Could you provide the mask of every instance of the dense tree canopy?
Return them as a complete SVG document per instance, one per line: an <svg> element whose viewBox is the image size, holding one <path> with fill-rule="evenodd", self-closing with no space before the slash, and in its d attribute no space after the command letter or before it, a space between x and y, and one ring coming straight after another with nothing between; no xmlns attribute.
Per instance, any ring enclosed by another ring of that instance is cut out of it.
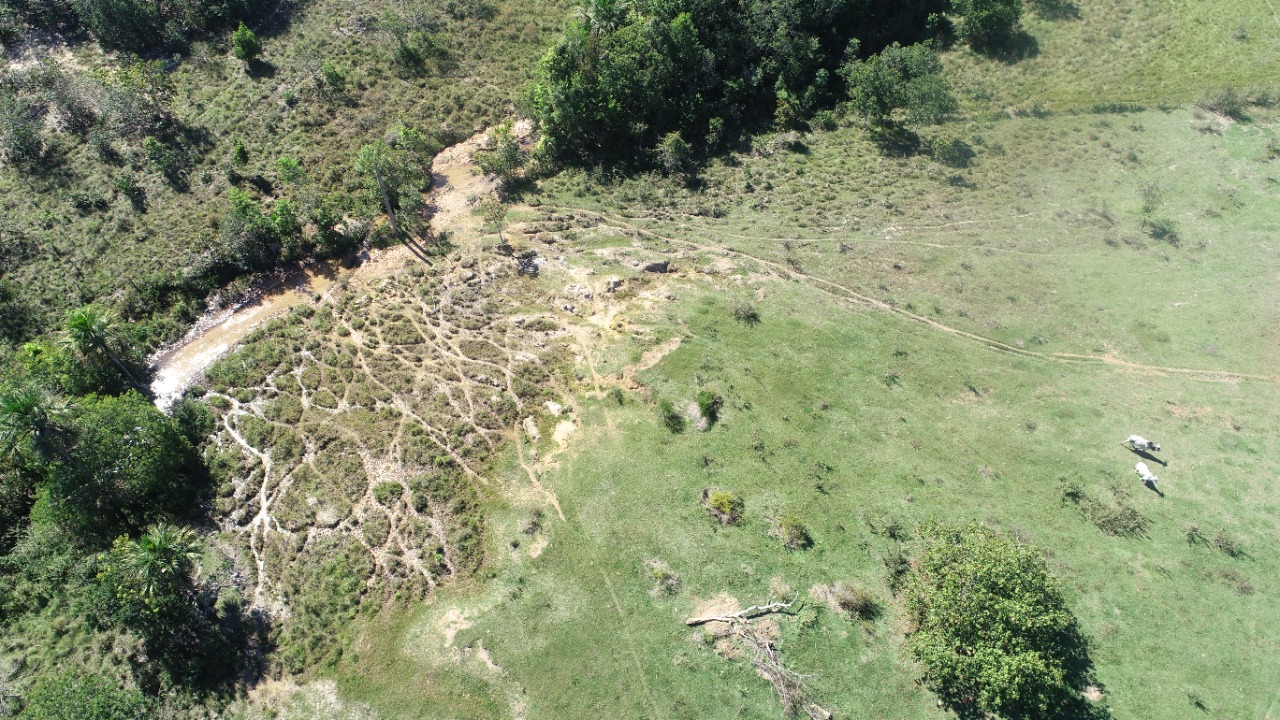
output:
<svg viewBox="0 0 1280 720"><path fill-rule="evenodd" d="M533 104L544 133L547 152L560 157L602 156L631 161L675 131L693 146L714 146L743 126L764 120L794 121L841 96L842 89L834 77L854 39L872 52L897 39L908 43L924 39L929 14L942 9L943 2L928 0L889 4L864 0L640 0L626 4L612 0L591 0L569 28L563 41L543 58L532 93Z"/></svg>
<svg viewBox="0 0 1280 720"><path fill-rule="evenodd" d="M69 457L56 463L49 472L49 501L55 520L86 538L109 538L120 532L139 529L154 519L174 510L188 483L186 479L193 460L193 450L177 424L154 407L147 398L133 391L117 397L89 397L84 400L82 410L73 427L75 437Z"/></svg>
<svg viewBox="0 0 1280 720"><path fill-rule="evenodd" d="M1061 711L1074 697L1072 686L1086 661L1074 619L1040 553L1035 548L1012 542L980 525L957 526L936 524L924 528L926 547L905 594L914 629L909 644L912 654L926 667L925 684L957 710L1009 717L1050 717Z"/></svg>
<svg viewBox="0 0 1280 720"><path fill-rule="evenodd" d="M673 154L655 151L656 146L704 148L717 146L744 128L770 121L785 125L805 120L818 110L846 98L847 87L836 77L843 67L848 80L876 84L869 93L878 105L907 109L914 121L935 121L953 107L931 50L901 46L949 36L951 16L958 20L963 39L984 49L1004 41L1014 32L1021 14L1021 0L913 0L890 3L866 0L587 0L559 45L542 58L529 100L543 132L543 152L558 159L642 161L667 166ZM884 62L863 67L856 64L879 53Z"/></svg>

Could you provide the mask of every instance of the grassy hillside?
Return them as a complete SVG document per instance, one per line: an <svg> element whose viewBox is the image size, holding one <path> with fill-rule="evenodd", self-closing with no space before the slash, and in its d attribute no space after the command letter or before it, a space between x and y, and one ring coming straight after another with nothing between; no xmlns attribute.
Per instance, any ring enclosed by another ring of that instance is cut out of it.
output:
<svg viewBox="0 0 1280 720"><path fill-rule="evenodd" d="M228 210L228 190L235 185L268 200L288 196L294 203L331 194L345 213L368 218L379 212L353 166L357 150L402 123L415 126L449 144L512 114L514 101L537 59L563 26L567 11L562 2L479 2L438 4L350 3L318 1L275 15L259 28L264 48L262 60L249 67L230 56L226 38L197 42L188 56L177 58L168 76L175 89L171 108L183 130L174 152L182 159L176 182L152 168L138 143L116 143L116 155L104 160L89 141L69 133L55 133L45 167L34 170L0 167L5 236L12 247L0 259L5 278L22 287L34 331L47 326L61 310L98 298L113 298L141 317L172 317L157 326L157 335L172 334L199 314L199 299L216 287L217 279L199 275L219 240L218 223ZM409 66L395 61L398 42L386 27L389 16L420 27L432 38L422 64ZM88 46L49 54L71 73L111 67L118 61ZM283 156L299 161L309 180L302 189L281 181L275 164ZM114 187L125 176L141 187L142 201L136 205ZM325 62L345 78L340 89L322 87L319 80ZM245 165L232 164L232 150L241 141L249 155Z"/></svg>
<svg viewBox="0 0 1280 720"><path fill-rule="evenodd" d="M952 46L942 56L961 111L941 126L869 128L841 111L815 118L812 129L762 133L693 170L565 169L510 188L507 224L491 216L496 185L466 157L481 141L449 150L436 165L432 246L374 251L371 262L259 330L207 371L176 421L203 450L202 548L190 594L247 646L232 648L237 681L201 695L146 680L146 644L93 608L59 587L97 588L103 557L59 534L22 539L5 559L5 642L0 645L0 718L53 671L90 672L146 689L175 717L400 719L777 718L786 713L759 660L722 622L690 627L688 619L775 601L794 604L751 625L806 688L801 710L815 717L954 717L921 682L902 583L923 548L922 523L977 521L1041 550L1086 638L1087 679L1075 688L1098 718L1270 717L1280 708L1276 613L1280 455L1277 206L1280 141L1275 78L1280 22L1267 3L1035 1L1009 54L999 58ZM0 326L18 307L30 333L92 299L147 322L121 338L143 345L181 333L222 281L207 260L222 241L233 186L270 206L330 202L363 229L382 226L380 200L353 162L360 147L410 126L445 144L516 113L513 100L574 9L562 1L313 2L285 7L258 28L265 55L247 67L210 39L168 65L181 171L165 178L138 138L101 154L88 135L57 132L41 172L0 166ZM119 60L85 45L54 54L61 67L108 71ZM53 455L0 466L6 484L62 462ZM1160 441L1165 452L1144 458L1118 444L1132 432ZM711 492L741 500L740 522L721 522ZM55 366L53 345L6 380ZM66 359L104 367L116 344ZM1137 479L1140 458L1160 476L1159 493ZM117 183L127 177L142 189L135 203Z"/></svg>
<svg viewBox="0 0 1280 720"><path fill-rule="evenodd" d="M1001 110L1012 105L1028 108L1037 103L1055 109L1088 108L1097 104L1126 103L1149 106L1181 104L1198 100L1207 93L1224 87L1274 89L1279 60L1266 49L1280 39L1280 18L1270 4L1231 0L1168 3L1157 0L1117 3L1100 0L1043 0L1025 3L1030 9L1023 22L1028 37L1006 62L994 62L968 52L956 53L950 60L963 97L974 110Z"/></svg>
<svg viewBox="0 0 1280 720"><path fill-rule="evenodd" d="M578 337L576 435L534 470L565 515L562 522L513 457L505 478L507 503L490 524L490 581L437 594L413 619L376 624L335 676L341 696L377 718L439 713L429 680L407 694L396 679L422 672L478 684L508 717L778 717L778 701L739 651L683 621L711 609L798 598L803 609L775 622L781 657L798 672L812 675L813 696L840 715L941 716L902 643L906 624L887 562L914 549L916 525L928 519L979 520L1044 549L1090 644L1098 702L1118 717L1265 716L1276 684L1267 597L1274 591L1275 429L1274 253L1266 243L1269 123L1230 124L1187 110L1013 120L958 128L978 153L967 169L945 168L924 158L878 158L857 128L761 142L756 153L708 170L696 192L654 177L602 186L569 174L552 181L532 201L520 247L565 254L565 266L542 278L567 300L584 284L594 295L560 317ZM704 388L723 394L721 421L706 432L670 433L660 421L660 400L684 407ZM1163 442L1167 468L1153 463L1164 497L1142 486L1120 441L1134 431ZM826 589L839 580L868 589L881 611L866 621L830 608ZM726 528L708 517L699 497L707 488L733 491L746 503L744 524ZM809 528L814 547L790 551L770 532L790 512ZM1157 215L1177 218L1178 239L1154 239L1142 223ZM634 265L666 255L676 276L640 274ZM1165 184L1147 210L1152 176ZM620 292L604 291L611 275L625 279Z"/></svg>

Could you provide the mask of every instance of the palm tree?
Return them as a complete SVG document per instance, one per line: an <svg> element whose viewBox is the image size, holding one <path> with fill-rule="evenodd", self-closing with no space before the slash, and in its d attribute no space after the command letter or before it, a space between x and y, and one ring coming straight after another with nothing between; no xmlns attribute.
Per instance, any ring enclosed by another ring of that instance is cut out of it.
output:
<svg viewBox="0 0 1280 720"><path fill-rule="evenodd" d="M628 10L625 0L586 0L578 9L577 14L590 33L594 35L602 35L616 30L626 18Z"/></svg>
<svg viewBox="0 0 1280 720"><path fill-rule="evenodd" d="M47 459L53 451L64 453L64 449L56 441L66 432L62 422L68 410L65 400L35 386L19 386L0 389L0 454L7 456L28 451L40 459Z"/></svg>
<svg viewBox="0 0 1280 720"><path fill-rule="evenodd" d="M198 540L193 530L163 523L150 526L143 535L129 545L122 557L122 568L138 582L143 596L150 601L158 592L165 593L190 582L188 570L199 554Z"/></svg>
<svg viewBox="0 0 1280 720"><path fill-rule="evenodd" d="M92 362L99 362L103 357L122 372L132 385L142 390L142 387L120 358L115 348L118 340L119 330L114 317L108 312L91 305L87 305L80 308L69 310L65 317L65 332L64 343Z"/></svg>

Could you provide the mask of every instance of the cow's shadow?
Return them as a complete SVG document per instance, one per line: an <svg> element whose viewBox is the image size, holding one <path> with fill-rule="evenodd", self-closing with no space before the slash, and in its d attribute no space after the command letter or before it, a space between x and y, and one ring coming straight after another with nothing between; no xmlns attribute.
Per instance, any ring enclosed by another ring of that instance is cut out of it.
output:
<svg viewBox="0 0 1280 720"><path fill-rule="evenodd" d="M1168 463L1144 450L1131 447L1127 445L1121 445L1131 452L1141 457L1146 460L1157 463L1163 467L1167 467Z"/></svg>

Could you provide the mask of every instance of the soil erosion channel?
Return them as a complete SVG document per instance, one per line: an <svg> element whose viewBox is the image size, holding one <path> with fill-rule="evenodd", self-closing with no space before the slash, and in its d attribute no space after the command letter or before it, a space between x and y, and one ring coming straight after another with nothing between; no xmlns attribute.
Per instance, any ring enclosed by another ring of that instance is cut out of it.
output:
<svg viewBox="0 0 1280 720"><path fill-rule="evenodd" d="M362 262L351 269L343 269L336 263L318 263L294 271L256 298L234 306L211 311L201 318L180 342L153 355L152 363L155 374L151 387L157 405L165 410L216 361L236 347L256 328L293 307L310 302L323 295L341 279L350 282L379 274L382 270L399 266L413 257L405 246L361 254ZM433 219L436 230L447 229L456 232L472 224L469 212L474 200L494 191L496 181L480 174L473 161L473 152L488 145L488 133L481 133L440 153L432 163L433 185L429 200L435 209ZM529 130L525 122L516 125L517 135L526 136Z"/></svg>

